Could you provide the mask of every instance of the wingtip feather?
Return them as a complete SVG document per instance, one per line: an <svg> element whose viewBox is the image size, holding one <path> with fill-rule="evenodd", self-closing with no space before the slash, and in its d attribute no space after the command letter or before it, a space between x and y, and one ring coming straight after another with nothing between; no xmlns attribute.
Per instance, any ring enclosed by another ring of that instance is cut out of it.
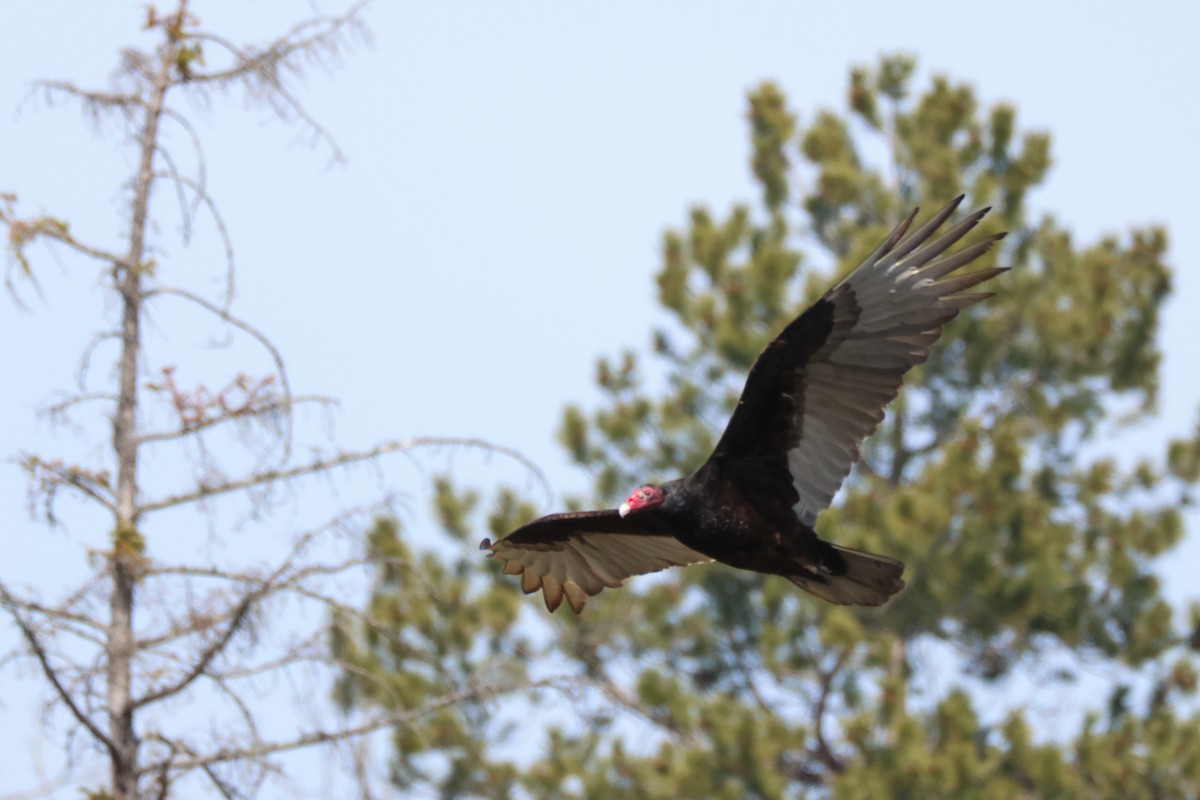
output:
<svg viewBox="0 0 1200 800"><path fill-rule="evenodd" d="M522 590L524 594L531 594L541 588L542 584L542 577L531 567L527 567L523 570L522 577Z"/></svg>
<svg viewBox="0 0 1200 800"><path fill-rule="evenodd" d="M1007 269L998 267L985 269L936 281L933 286L948 295L952 295L995 277L1007 271Z"/></svg>
<svg viewBox="0 0 1200 800"><path fill-rule="evenodd" d="M543 597L548 610L551 614L560 606L564 597L563 585L553 575L544 575L542 578Z"/></svg>
<svg viewBox="0 0 1200 800"><path fill-rule="evenodd" d="M953 214L965 198L965 195L960 195L929 218L922 226L899 242L888 252L889 258L899 260L915 250L939 229Z"/></svg>
<svg viewBox="0 0 1200 800"><path fill-rule="evenodd" d="M573 581L569 581L564 584L566 598L571 609L576 615L581 614L588 598L587 591Z"/></svg>
<svg viewBox="0 0 1200 800"><path fill-rule="evenodd" d="M938 303L944 307L960 311L994 297L996 293L992 292L976 292L978 293L958 294L943 296Z"/></svg>

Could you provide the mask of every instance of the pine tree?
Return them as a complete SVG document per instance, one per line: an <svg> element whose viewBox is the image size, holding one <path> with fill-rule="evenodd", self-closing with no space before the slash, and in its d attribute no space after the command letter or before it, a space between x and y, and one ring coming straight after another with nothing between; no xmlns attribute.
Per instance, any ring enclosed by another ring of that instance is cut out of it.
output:
<svg viewBox="0 0 1200 800"><path fill-rule="evenodd" d="M751 165L760 196L725 213L693 207L682 228L665 232L656 290L668 321L652 334L652 351L599 359L596 381L604 399L596 409L566 408L559 435L576 463L594 476L595 497L574 504L611 506L641 481L673 478L700 465L719 436L754 357L774 334L838 277L858 263L914 204L936 207L963 191L970 207L994 206L979 233L1011 231L996 261L1014 269L995 283L996 297L952 323L928 362L911 376L818 531L826 539L903 559L909 587L882 610L851 609L818 603L785 581L708 565L640 579L595 598L581 617L553 617L547 645L524 656L572 666L582 686L579 699L539 725L531 712L512 733L456 723L451 763L468 754L489 771L472 785L429 779L448 795L512 796L517 787L538 797L1070 797L1159 797L1200 795L1200 719L1187 709L1198 679L1186 638L1200 611L1183 620L1165 603L1153 568L1184 536L1180 513L1200 475L1200 433L1164 445L1162 457L1127 465L1105 449L1104 440L1153 413L1158 383L1157 317L1170 289L1166 231L1145 227L1080 245L1052 215L1032 219L1026 202L1052 165L1050 135L1019 130L1013 105L982 106L973 87L939 76L917 92L913 59L891 56L850 74L847 112L820 111L802 126L779 87L767 82L749 93ZM1044 712L1005 700L1002 692L1018 671L1053 691L1089 691L1095 696L1079 723L1055 737ZM530 515L508 494L491 530L500 536ZM523 758L501 766L494 745L520 739ZM447 487L440 500L463 528L463 499ZM522 658L489 637L486 652ZM412 742L399 742L399 764L411 759ZM493 600L509 615L513 600Z"/></svg>

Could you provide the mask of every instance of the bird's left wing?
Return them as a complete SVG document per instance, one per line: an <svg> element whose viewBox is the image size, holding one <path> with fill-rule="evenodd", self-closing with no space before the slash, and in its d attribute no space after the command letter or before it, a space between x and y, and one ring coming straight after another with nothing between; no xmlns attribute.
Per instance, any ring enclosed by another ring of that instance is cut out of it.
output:
<svg viewBox="0 0 1200 800"><path fill-rule="evenodd" d="M712 559L686 546L668 532L651 510L622 518L615 509L550 515L529 523L494 544L486 538L480 548L489 552L489 557L504 561L504 574L522 575L522 589L527 594L542 589L548 611L555 611L565 597L574 612L580 613L587 599L604 589L620 587L626 577L699 562L706 562Z"/></svg>
<svg viewBox="0 0 1200 800"><path fill-rule="evenodd" d="M999 267L961 275L951 274L987 251L1004 233L990 236L948 255L943 255L982 219L988 208L970 215L939 236L934 235L962 201L961 196L909 234L916 210L903 220L868 258L793 322L762 353L750 371L741 399L712 457L730 465L724 473L769 504L779 503L785 493L793 514L809 527L829 504L859 455L860 444L882 421L885 407L897 394L906 372L927 358L944 325L964 309L992 295L963 291L1005 271Z"/></svg>

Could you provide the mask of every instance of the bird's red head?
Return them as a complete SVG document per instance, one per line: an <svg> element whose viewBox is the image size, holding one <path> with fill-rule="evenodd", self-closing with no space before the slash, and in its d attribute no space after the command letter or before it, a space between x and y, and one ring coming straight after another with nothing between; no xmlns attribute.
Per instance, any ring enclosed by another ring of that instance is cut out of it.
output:
<svg viewBox="0 0 1200 800"><path fill-rule="evenodd" d="M635 512L658 505L664 501L664 495L661 487L647 484L640 487L630 494L623 504L619 508L619 515L623 517Z"/></svg>

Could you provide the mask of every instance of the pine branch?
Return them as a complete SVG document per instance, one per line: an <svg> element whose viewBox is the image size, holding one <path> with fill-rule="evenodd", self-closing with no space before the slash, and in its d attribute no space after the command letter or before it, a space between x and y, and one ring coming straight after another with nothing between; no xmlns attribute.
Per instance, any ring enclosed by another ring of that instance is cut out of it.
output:
<svg viewBox="0 0 1200 800"><path fill-rule="evenodd" d="M848 647L842 650L834 664L828 671L822 672L820 677L818 701L814 713L814 727L817 744L816 755L825 767L835 774L840 774L844 772L846 767L843 761L834 753L825 736L824 729L824 719L834 680L849 658L852 648Z"/></svg>
<svg viewBox="0 0 1200 800"><path fill-rule="evenodd" d="M760 711L767 715L772 717L776 716L774 709L767 703L757 687L753 670L747 662L744 644L738 640L733 629L726 629L726 640L734 656L738 669L741 674L746 686Z"/></svg>

